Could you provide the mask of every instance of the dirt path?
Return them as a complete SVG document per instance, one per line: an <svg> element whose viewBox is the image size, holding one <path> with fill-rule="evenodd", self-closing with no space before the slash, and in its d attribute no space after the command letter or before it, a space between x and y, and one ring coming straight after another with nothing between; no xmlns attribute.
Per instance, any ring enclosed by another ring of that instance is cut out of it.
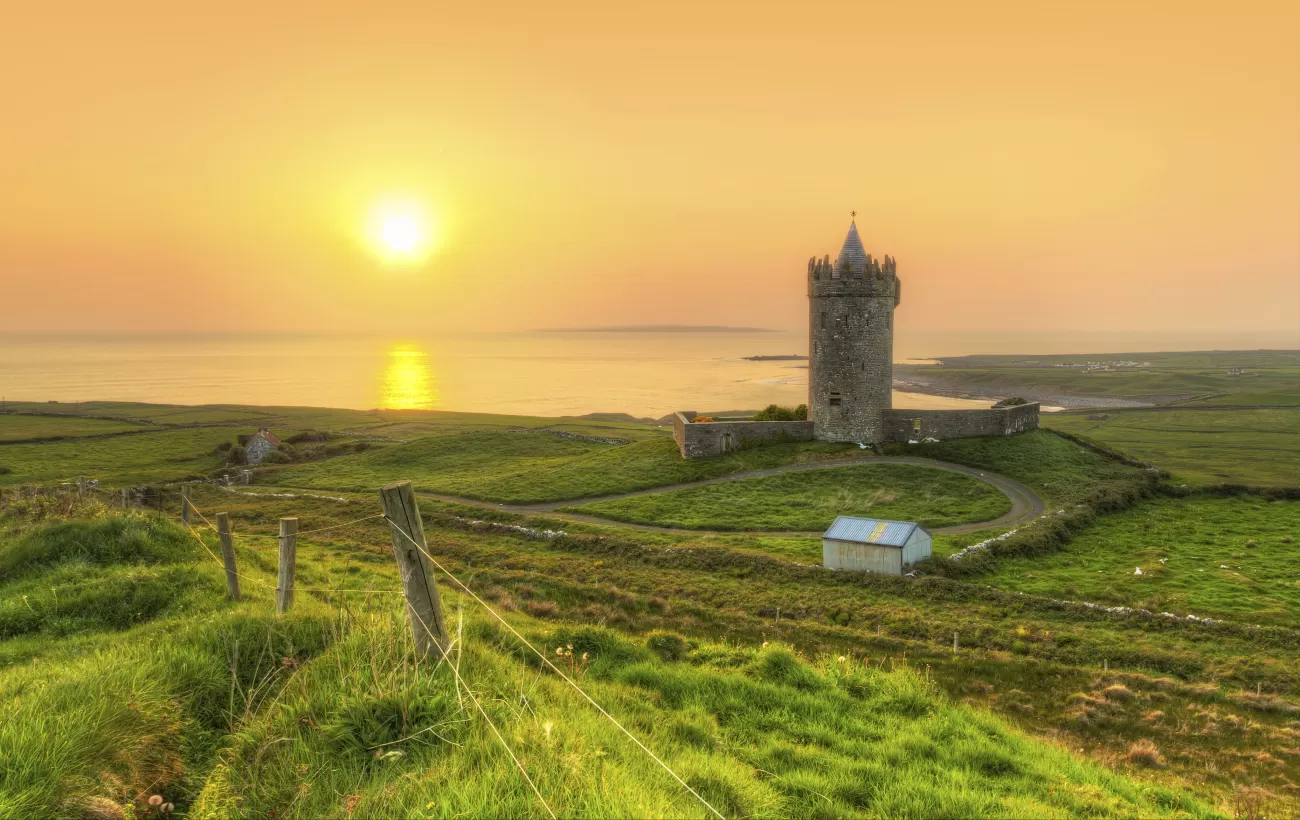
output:
<svg viewBox="0 0 1300 820"><path fill-rule="evenodd" d="M1027 486L1001 475L959 465L920 458L871 456L861 458L805 463L734 474L712 479L653 488L606 496L529 504L503 504L429 492L418 492L421 497L480 508L530 515L538 515L590 524L612 525L644 531L681 534L748 535L770 537L817 537L821 532L710 530L690 529L631 523L583 513L557 511L563 508L571 508L599 502L613 501L794 472L868 464L904 464L959 473L984 481L1005 494L1012 503L1012 509L998 519L933 529L934 534L959 534L1023 524L1041 515L1044 510L1044 501Z"/></svg>

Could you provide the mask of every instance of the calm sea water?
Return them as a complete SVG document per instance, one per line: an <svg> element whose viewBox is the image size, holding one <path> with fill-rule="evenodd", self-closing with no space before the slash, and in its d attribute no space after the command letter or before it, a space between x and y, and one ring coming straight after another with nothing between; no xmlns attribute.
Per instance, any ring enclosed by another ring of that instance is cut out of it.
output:
<svg viewBox="0 0 1300 820"><path fill-rule="evenodd" d="M807 372L797 361L751 362L743 356L806 354L806 335L801 332L743 333L558 333L530 332L394 338L303 336L96 336L0 335L0 395L15 400L112 400L191 404L232 403L358 408L414 408L547 415L618 412L657 417L676 409L715 411L756 408L772 403L792 405L806 400ZM971 353L1093 353L1206 348L1204 338L1183 340L1147 335L1000 336L993 334L899 335L896 360ZM986 404L912 394L895 396L895 406L943 408ZM1216 346L1246 348L1271 346L1271 340L1240 338Z"/></svg>

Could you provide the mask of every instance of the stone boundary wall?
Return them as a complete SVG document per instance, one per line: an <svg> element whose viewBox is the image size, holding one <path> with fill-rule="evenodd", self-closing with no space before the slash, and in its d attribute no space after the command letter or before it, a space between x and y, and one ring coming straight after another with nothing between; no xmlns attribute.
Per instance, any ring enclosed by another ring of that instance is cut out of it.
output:
<svg viewBox="0 0 1300 820"><path fill-rule="evenodd" d="M736 450L786 441L813 441L813 421L726 421L691 423L698 414L693 411L680 411L673 414L673 434L683 458L690 459L723 454L725 436L730 435L731 449Z"/></svg>
<svg viewBox="0 0 1300 820"><path fill-rule="evenodd" d="M1012 407L983 410L917 410L897 409L884 411L884 427L886 440L903 442L931 438L941 440L980 436L1003 436L1038 428L1040 407L1037 402ZM917 432L913 422L919 418L922 428Z"/></svg>

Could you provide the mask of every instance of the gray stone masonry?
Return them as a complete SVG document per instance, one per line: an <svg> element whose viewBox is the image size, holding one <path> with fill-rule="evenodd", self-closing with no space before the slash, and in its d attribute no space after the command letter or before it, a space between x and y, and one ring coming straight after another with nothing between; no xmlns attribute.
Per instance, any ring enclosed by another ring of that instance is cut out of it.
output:
<svg viewBox="0 0 1300 820"><path fill-rule="evenodd" d="M1003 436L1037 428L1039 424L1039 404L1032 403L1013 407L982 410L917 410L897 409L884 411L884 424L887 440L900 442L924 440L928 438L941 440L979 436Z"/></svg>
<svg viewBox="0 0 1300 820"><path fill-rule="evenodd" d="M875 259L864 250L855 225L851 225L837 261L809 259L807 277L809 304L809 418L813 421L816 439L860 443L875 443L885 440L882 414L891 407L893 315L900 292L894 259Z"/></svg>
<svg viewBox="0 0 1300 820"><path fill-rule="evenodd" d="M681 411L674 414L673 421L674 438L683 457L688 459L712 456L747 448L786 441L813 441L813 423L809 421L723 421L696 423L690 421L698 415L692 411Z"/></svg>

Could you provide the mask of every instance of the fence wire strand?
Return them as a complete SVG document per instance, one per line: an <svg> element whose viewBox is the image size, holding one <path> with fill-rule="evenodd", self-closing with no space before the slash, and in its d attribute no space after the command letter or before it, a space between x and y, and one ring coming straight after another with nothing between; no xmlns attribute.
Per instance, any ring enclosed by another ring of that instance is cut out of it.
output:
<svg viewBox="0 0 1300 820"><path fill-rule="evenodd" d="M684 788L714 815L721 820L725 820L724 816L716 809L669 766L589 695L585 691L521 634L490 606L448 570L394 520L385 516L392 529L399 533L427 558L443 573L472 598L535 654L553 671L558 675L675 779Z"/></svg>
<svg viewBox="0 0 1300 820"><path fill-rule="evenodd" d="M478 698L449 657L448 652L436 638L423 618L411 607L406 608L413 614L438 650L443 660L451 670L458 683L466 692L475 706L524 778L552 820L556 820L555 814L528 773L481 704Z"/></svg>

